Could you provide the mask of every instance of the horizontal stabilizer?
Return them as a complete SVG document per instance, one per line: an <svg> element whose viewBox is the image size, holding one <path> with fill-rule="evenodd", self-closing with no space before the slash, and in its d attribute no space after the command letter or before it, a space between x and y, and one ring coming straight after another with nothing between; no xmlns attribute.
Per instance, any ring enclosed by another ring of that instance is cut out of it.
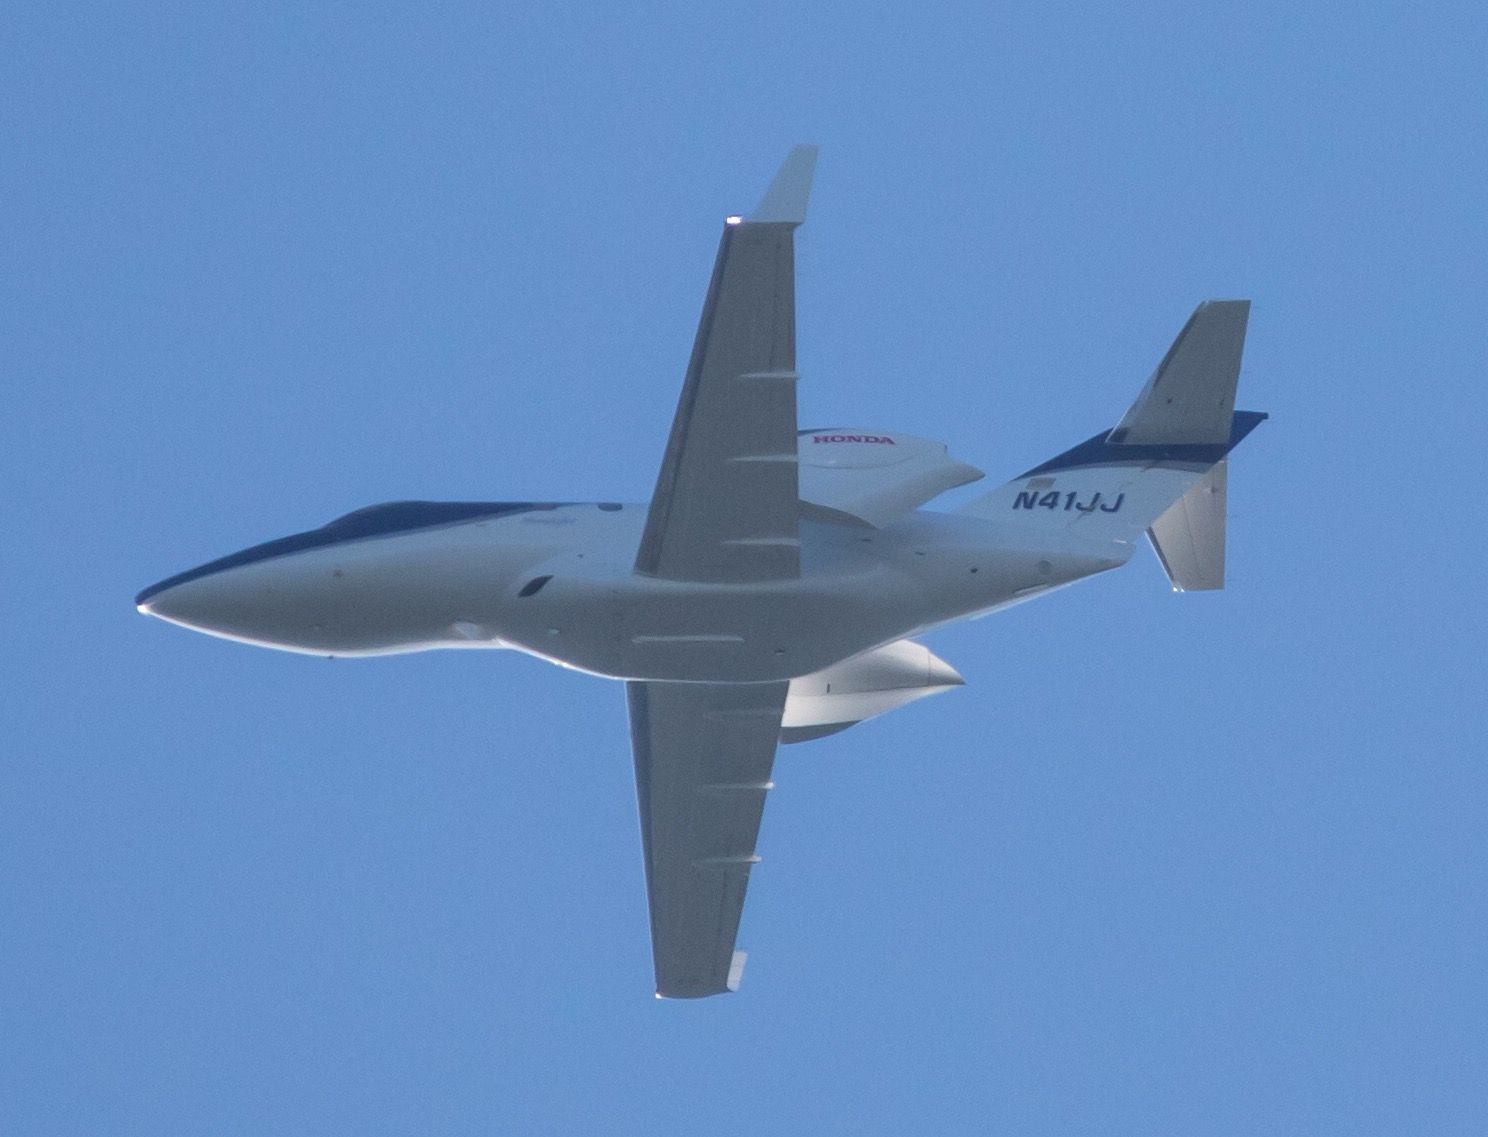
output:
<svg viewBox="0 0 1488 1137"><path fill-rule="evenodd" d="M1226 527L1227 461L1220 461L1151 525L1147 535L1176 591L1218 590L1224 588Z"/></svg>

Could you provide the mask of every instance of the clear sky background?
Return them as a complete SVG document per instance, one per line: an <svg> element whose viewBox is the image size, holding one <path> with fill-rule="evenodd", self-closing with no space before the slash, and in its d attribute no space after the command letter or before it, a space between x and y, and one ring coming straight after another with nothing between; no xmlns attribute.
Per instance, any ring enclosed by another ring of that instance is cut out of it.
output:
<svg viewBox="0 0 1488 1137"><path fill-rule="evenodd" d="M1488 17L1480 4L813 4L83 5L19 2L0 12L0 472L4 485L0 693L0 1132L8 1134L595 1133L1480 1134L1488 1130L1488 762L1483 601ZM781 751L741 937L751 962L740 994L693 1003L655 1001L622 689L512 654L453 653L331 662L222 643L135 614L137 589L213 557L391 498L645 501L653 483L724 214L752 206L790 144L822 145L811 222L798 234L801 418L929 435L1000 481L1115 422L1200 299L1254 299L1239 405L1273 413L1232 461L1229 590L1174 596L1153 557L1040 602L928 638L969 685L835 737Z"/></svg>

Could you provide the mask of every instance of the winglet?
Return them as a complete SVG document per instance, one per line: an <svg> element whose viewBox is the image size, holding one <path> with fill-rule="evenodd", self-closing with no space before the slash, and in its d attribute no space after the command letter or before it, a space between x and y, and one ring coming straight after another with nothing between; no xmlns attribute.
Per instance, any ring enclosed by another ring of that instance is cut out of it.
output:
<svg viewBox="0 0 1488 1137"><path fill-rule="evenodd" d="M794 147L784 161L775 177L754 211L745 218L746 222L802 224L805 220L818 151L816 145L802 144Z"/></svg>

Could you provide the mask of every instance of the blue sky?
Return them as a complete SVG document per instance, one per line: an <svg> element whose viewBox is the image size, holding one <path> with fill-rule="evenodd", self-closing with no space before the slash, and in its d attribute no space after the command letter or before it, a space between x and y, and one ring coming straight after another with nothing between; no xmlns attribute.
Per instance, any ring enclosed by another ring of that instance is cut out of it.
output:
<svg viewBox="0 0 1488 1137"><path fill-rule="evenodd" d="M0 261L7 650L0 662L0 1131L19 1133L1481 1133L1488 1122L1488 890L1483 501L1488 19L1479 5L634 5L18 5L0 14ZM783 153L798 140L823 147L811 220L798 239L802 418L926 434L1001 480L1115 422L1198 300L1254 299L1240 405L1273 413L1232 463L1229 589L1173 596L1154 559L930 640L969 686L781 755L741 938L752 959L740 994L693 1004L654 1001L622 690L514 655L458 653L332 662L248 649L139 618L130 599L145 584L218 555L390 498L645 500L657 468L723 215L753 204Z"/></svg>

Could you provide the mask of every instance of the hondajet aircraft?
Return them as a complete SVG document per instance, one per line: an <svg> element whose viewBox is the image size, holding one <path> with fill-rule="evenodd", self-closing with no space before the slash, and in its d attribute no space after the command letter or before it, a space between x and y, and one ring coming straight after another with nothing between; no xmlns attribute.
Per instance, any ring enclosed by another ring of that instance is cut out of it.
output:
<svg viewBox="0 0 1488 1137"><path fill-rule="evenodd" d="M894 430L838 427L797 430L793 236L804 217L817 152L806 145L793 149L754 212L727 218L685 380L650 504L403 501L364 508L308 531L260 544L161 581L137 596L139 611L215 636L297 652L350 657L451 647L509 648L626 683L658 996L696 998L736 989L744 962L735 942L777 745L815 739L962 683L956 671L913 638L939 625L1006 607L1125 563L1145 532L1178 590L1223 586L1227 453L1266 416L1233 410L1249 302L1233 300L1201 303L1119 424L949 513L920 509L933 497L984 476L937 443Z"/></svg>

